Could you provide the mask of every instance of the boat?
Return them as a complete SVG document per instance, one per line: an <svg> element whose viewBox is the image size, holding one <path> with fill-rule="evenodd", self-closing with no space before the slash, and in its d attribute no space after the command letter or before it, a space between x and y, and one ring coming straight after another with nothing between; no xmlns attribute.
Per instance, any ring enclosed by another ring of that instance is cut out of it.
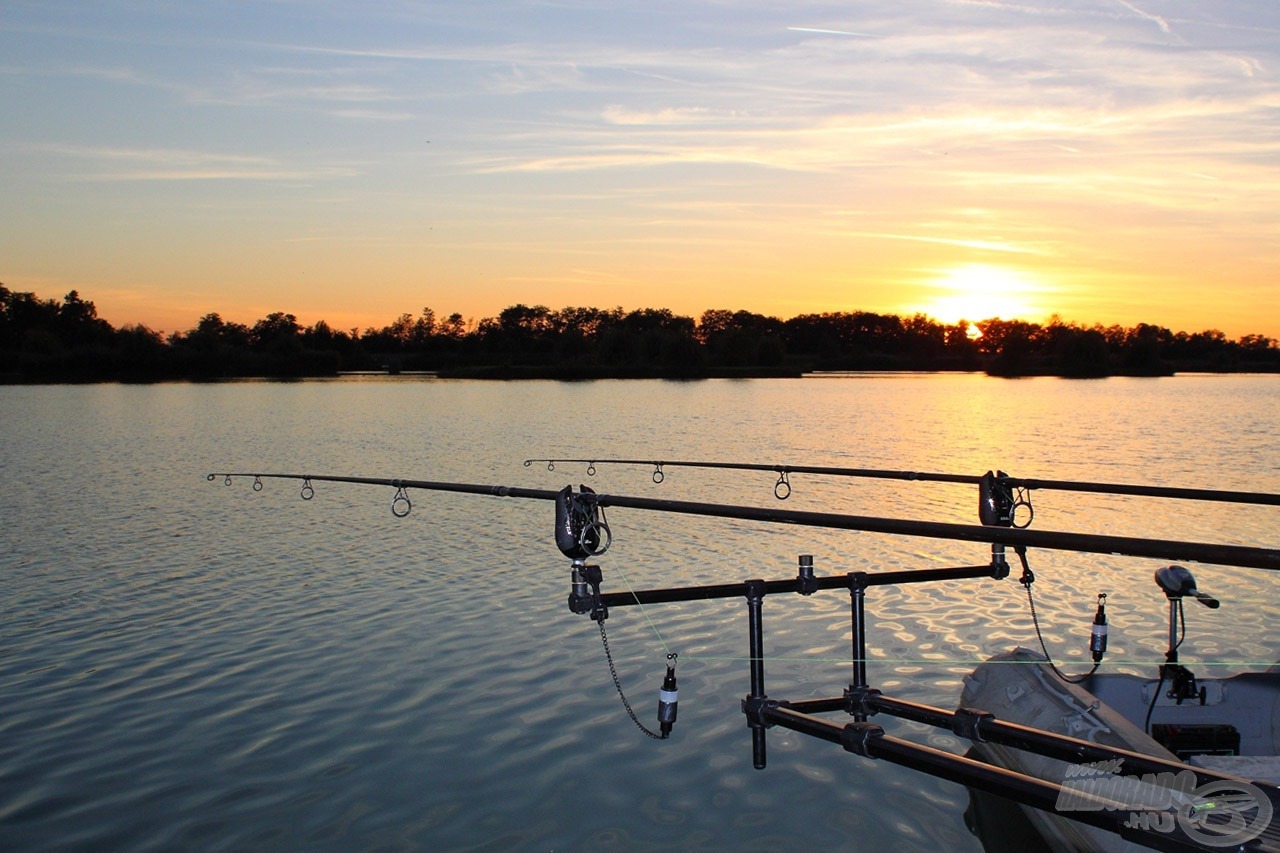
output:
<svg viewBox="0 0 1280 853"><path fill-rule="evenodd" d="M1002 849L1011 824L1026 823L1051 850L1126 851L1143 847L1108 830L1070 819L1079 793L1112 795L1129 825L1168 833L1180 822L1189 836L1209 849L1240 846L1257 838L1260 847L1280 842L1280 826L1272 827L1275 803L1267 791L1280 781L1280 666L1221 678L1198 677L1178 662L1178 647L1184 634L1183 600L1189 598L1216 609L1218 600L1198 590L1191 571L1176 565L1157 570L1154 580L1169 602L1169 648L1155 677L1093 671L1077 679L1063 675L1044 653L1020 647L990 659L965 678L960 707L984 709L1000 719L1041 730L1187 765L1187 771L1126 774L1124 757L1077 764L996 743L976 741L970 753L989 763L1038 778L1062 780L1067 788L1054 811L1022 807L1020 815L972 788L966 821L991 853ZM1202 782L1194 772L1201 767L1233 777ZM1204 803L1222 806L1206 812Z"/></svg>
<svg viewBox="0 0 1280 853"><path fill-rule="evenodd" d="M1264 547L1031 530L1030 489L1041 488L1279 505L1280 495L1014 478L997 471L978 476L855 469L625 460L626 464L654 465L653 483L662 483L664 465L770 470L778 474L774 497L787 500L793 473L977 483L979 525L600 494L585 486L549 490L510 486L362 477L248 473L208 474L209 480L251 477L256 492L265 478L302 480L301 498L310 500L319 481L394 487L391 511L399 519L410 514L409 488L554 502L554 543L570 563L569 611L596 622L624 706L635 723L653 738L667 738L676 720L678 701L675 654L670 653L658 701L658 733L641 724L616 679L605 627L612 608L742 597L746 603L749 689L739 705L750 734L753 766L767 767L767 731L777 726L827 742L863 758L889 762L963 785L972 792L968 820L989 851L1029 848L1008 815L1018 814L1040 848L1056 850L1280 850L1280 666L1221 678L1198 677L1179 662L1177 652L1186 630L1184 600L1215 608L1220 602L1200 590L1183 561L1280 571L1280 550ZM1008 578L1010 547L1020 560L1028 593L1034 580L1027 563L1027 549L1039 548L1175 561L1154 573L1169 608L1169 646L1165 662L1152 677L1097 671L1106 647L1105 597L1100 597L1091 643L1095 666L1084 678L1068 678L1041 652L1020 648L992 657L969 674L957 708L941 708L888 696L869 682L867 598L880 586ZM812 555L799 555L794 577L607 592L604 570L595 562L612 546L614 536L602 510L613 507L756 522L988 543L991 559L973 566L819 575ZM840 590L850 595L851 680L838 696L789 700L767 694L762 601L772 594L809 595ZM882 724L903 719L947 730L972 745L962 756L888 733ZM605 460L526 460L543 462L588 461L588 475Z"/></svg>

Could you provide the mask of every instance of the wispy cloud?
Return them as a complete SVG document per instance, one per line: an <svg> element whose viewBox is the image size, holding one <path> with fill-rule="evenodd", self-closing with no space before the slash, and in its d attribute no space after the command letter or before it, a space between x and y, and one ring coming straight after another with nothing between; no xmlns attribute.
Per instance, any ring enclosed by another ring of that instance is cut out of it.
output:
<svg viewBox="0 0 1280 853"><path fill-rule="evenodd" d="M118 148L63 144L25 145L26 152L59 156L84 163L84 167L68 169L63 179L86 181L110 182L125 181L200 181L223 180L252 181L300 181L355 175L358 170L349 165L329 164L306 167L290 167L273 158L254 155L232 154L186 149L140 148Z"/></svg>
<svg viewBox="0 0 1280 853"><path fill-rule="evenodd" d="M1136 5L1126 0L1117 0L1118 3L1140 17L1156 24L1161 31L1166 34L1172 34L1173 32L1167 20L1162 16L1144 11Z"/></svg>
<svg viewBox="0 0 1280 853"><path fill-rule="evenodd" d="M614 125L633 127L668 126L696 124L703 125L735 120L736 115L718 115L708 108L694 107L667 108L649 111L630 109L618 104L610 104L602 111L601 116L605 122Z"/></svg>
<svg viewBox="0 0 1280 853"><path fill-rule="evenodd" d="M904 234L866 231L848 232L852 236L856 236L881 240L905 241L946 245L992 252L1022 255L1039 255L1052 254L1043 248L1016 244L1002 241L950 238L913 234Z"/></svg>

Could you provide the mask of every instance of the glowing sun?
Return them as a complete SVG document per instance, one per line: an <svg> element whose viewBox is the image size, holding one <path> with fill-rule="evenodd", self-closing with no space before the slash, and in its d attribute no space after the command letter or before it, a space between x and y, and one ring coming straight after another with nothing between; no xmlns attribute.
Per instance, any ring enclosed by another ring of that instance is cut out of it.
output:
<svg viewBox="0 0 1280 853"><path fill-rule="evenodd" d="M1036 295L1044 290L1043 286L1021 272L1002 267L984 264L971 264L946 270L928 284L939 294L923 307L923 311L943 323L955 323L961 320L976 321L994 318L1009 319L1024 319L1041 313L1036 304Z"/></svg>

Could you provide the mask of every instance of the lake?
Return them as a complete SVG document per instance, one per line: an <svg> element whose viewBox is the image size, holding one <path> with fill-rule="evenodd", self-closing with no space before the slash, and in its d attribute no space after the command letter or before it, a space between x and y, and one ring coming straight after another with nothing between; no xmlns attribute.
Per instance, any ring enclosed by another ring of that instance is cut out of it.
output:
<svg viewBox="0 0 1280 853"><path fill-rule="evenodd" d="M696 459L980 474L995 467L1016 476L1280 492L1280 376L1210 376L1082 381L900 374L733 381L476 382L367 376L310 382L0 387L0 565L5 593L0 628L0 848L606 850L700 847L708 849L982 849L964 826L965 789L779 729L769 731L769 769L755 771L740 702L748 687L745 606L740 600L614 609L605 625L620 679L641 720L651 727L668 650L679 654L680 716L669 741L650 741L628 719L612 683L595 623L567 610L568 562L555 548L549 502L411 490L412 514L394 518L391 488L316 482L314 500L300 500L298 481L206 480L207 472L279 472L405 478L555 489L580 482L606 493L776 507L773 474L668 468L660 485L647 467L522 464L529 457ZM985 564L986 545L613 509L607 512L615 542L600 562L607 590L794 577L798 554L813 554L818 574ZM894 696L951 707L976 660L1035 641L1023 588L1014 579L875 589L867 595L871 683ZM1048 648L1066 670L1083 671L1096 593L1107 591L1112 628L1107 668L1149 673L1164 656L1166 604L1150 578L1160 561L1032 551L1037 607ZM1036 491L1034 527L1277 547L1277 509ZM769 597L765 606L768 693L777 699L838 695L850 678L848 594ZM1280 578L1259 571L1193 566L1201 587L1224 600L1221 611L1193 610L1182 660L1220 674L1280 660ZM976 523L973 487L794 475L787 508ZM948 733L885 720L887 731L957 753L968 745Z"/></svg>

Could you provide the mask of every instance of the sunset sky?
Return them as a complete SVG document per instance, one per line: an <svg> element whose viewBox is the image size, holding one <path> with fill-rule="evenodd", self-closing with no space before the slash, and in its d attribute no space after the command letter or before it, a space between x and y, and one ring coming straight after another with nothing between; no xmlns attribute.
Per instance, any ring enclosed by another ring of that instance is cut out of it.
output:
<svg viewBox="0 0 1280 853"><path fill-rule="evenodd" d="M0 284L54 299L76 288L113 324L142 323L162 332L191 329L206 312L249 324L275 310L344 328L386 325L404 312L492 316L508 305L663 307L692 316L714 307L783 316L826 311L925 312L941 320L1060 316L1069 321L1280 335L1280 3L1273 0L876 0L778 3L755 0L458 2L319 0L192 2L3 0L0 24Z"/></svg>

